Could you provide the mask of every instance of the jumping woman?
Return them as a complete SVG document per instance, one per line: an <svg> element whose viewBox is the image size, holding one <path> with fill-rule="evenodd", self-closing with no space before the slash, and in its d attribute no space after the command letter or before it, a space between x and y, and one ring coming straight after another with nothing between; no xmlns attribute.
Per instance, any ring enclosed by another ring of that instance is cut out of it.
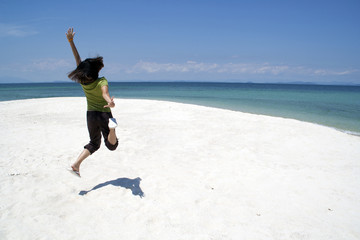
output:
<svg viewBox="0 0 360 240"><path fill-rule="evenodd" d="M90 141L84 148L74 164L71 165L70 171L80 177L80 165L85 159L100 148L101 140L101 134L103 135L104 141L107 148L112 151L116 149L118 145L118 140L116 136L115 129L117 125L116 119L112 117L111 108L115 107L114 99L110 97L108 83L104 76L99 78L99 72L104 66L102 57L88 58L82 61L75 46L74 41L75 31L74 33L73 28L69 28L66 34L66 36L69 42L76 61L77 68L71 72L68 76L71 80L81 84L87 100L87 124L89 133Z"/></svg>

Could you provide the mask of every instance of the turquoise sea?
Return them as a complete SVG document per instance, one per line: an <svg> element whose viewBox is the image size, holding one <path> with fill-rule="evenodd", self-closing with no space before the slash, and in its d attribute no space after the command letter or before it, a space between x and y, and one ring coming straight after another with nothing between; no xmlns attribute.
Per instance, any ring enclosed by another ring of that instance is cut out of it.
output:
<svg viewBox="0 0 360 240"><path fill-rule="evenodd" d="M110 82L110 94L118 98L155 99L194 104L227 109L244 112L274 116L296 119L332 127L345 132L360 136L360 86L339 86L317 85L273 84L229 83L206 83L184 82L133 82L129 83L119 82ZM65 97L84 96L81 86L75 83L42 83L20 84L0 84L0 101L16 100L21 99L55 97Z"/></svg>

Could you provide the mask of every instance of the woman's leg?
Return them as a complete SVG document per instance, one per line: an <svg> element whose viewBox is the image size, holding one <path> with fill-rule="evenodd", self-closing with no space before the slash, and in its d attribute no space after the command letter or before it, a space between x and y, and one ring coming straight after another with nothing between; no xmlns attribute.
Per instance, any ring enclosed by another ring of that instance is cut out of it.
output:
<svg viewBox="0 0 360 240"><path fill-rule="evenodd" d="M71 165L73 171L79 172L81 163L88 157L93 153L99 149L101 142L101 132L97 122L97 113L95 112L88 111L87 114L87 122L88 130L90 138L90 142L84 147L84 149L78 157L74 164Z"/></svg>
<svg viewBox="0 0 360 240"><path fill-rule="evenodd" d="M111 128L109 129L110 131L108 137L108 142L113 145L115 145L117 143L117 139L116 135L115 128Z"/></svg>
<svg viewBox="0 0 360 240"><path fill-rule="evenodd" d="M117 148L118 144L118 140L116 134L115 129L117 125L115 119L115 125L113 121L112 123L112 125L110 121L112 121L113 117L111 112L107 112L102 114L103 119L101 127L101 129L105 142L106 147L110 150L113 151ZM110 128L109 126L110 124Z"/></svg>
<svg viewBox="0 0 360 240"><path fill-rule="evenodd" d="M91 155L90 151L88 149L84 149L78 157L76 162L71 166L73 170L79 172L80 170L80 166L83 161L89 156Z"/></svg>

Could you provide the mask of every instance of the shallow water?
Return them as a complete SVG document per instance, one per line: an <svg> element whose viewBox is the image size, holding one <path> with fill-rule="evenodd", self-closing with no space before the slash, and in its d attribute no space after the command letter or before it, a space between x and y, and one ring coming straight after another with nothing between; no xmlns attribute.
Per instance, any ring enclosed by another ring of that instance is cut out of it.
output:
<svg viewBox="0 0 360 240"><path fill-rule="evenodd" d="M333 86L311 85L276 84L227 83L201 83L179 82L163 82L159 83L137 82L128 83L118 82L110 82L110 94L118 98L133 98L163 100L195 104L251 113L290 118L311 122L336 128L356 135L360 135L360 86ZM30 84L0 84L0 101L35 98L84 96L81 88L78 84L72 83L34 83Z"/></svg>

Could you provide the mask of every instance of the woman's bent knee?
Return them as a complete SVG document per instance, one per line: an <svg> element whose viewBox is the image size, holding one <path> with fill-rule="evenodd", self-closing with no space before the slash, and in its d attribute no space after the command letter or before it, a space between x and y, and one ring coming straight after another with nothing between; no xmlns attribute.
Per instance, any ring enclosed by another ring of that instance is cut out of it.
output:
<svg viewBox="0 0 360 240"><path fill-rule="evenodd" d="M90 154L92 154L97 151L100 147L100 144L95 144L90 142L90 143L83 147L88 150L89 150Z"/></svg>
<svg viewBox="0 0 360 240"><path fill-rule="evenodd" d="M115 144L112 144L108 141L106 141L105 144L107 148L111 151L117 150L116 149L118 146L118 142L117 140Z"/></svg>

